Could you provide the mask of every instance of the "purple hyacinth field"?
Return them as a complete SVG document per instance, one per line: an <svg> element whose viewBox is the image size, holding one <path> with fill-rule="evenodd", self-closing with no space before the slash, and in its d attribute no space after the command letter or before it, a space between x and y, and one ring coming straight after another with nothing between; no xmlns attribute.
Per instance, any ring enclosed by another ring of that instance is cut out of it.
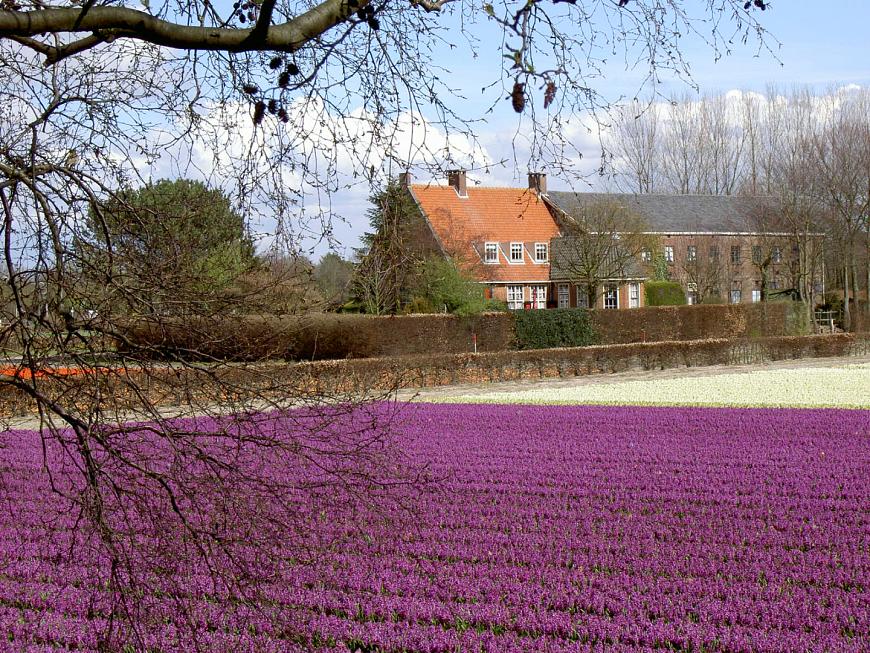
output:
<svg viewBox="0 0 870 653"><path fill-rule="evenodd" d="M227 600L213 590L206 570L180 565L163 586L152 556L139 561L154 590L125 598L149 606L147 621L136 626L147 634L148 651L359 651L366 652L659 651L870 651L870 412L861 410L673 408L407 404L394 420L395 446L409 464L426 470L426 486L395 486L399 501L322 514L310 527L326 534L322 550L306 539L303 555L290 536L284 549L250 553L261 567L256 601ZM57 465L50 450L46 455L52 478L43 469L43 447L34 433L9 432L0 451L3 473L0 549L0 651L97 651L108 605L105 559L94 551L50 483L62 488L71 470ZM285 474L276 458L264 473ZM184 623L175 613L184 604Z"/></svg>

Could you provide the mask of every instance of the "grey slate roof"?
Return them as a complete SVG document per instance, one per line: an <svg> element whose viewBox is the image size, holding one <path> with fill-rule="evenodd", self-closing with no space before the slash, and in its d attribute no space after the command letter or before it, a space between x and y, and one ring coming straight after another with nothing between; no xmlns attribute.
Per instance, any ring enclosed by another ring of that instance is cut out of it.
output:
<svg viewBox="0 0 870 653"><path fill-rule="evenodd" d="M771 197L724 196L698 195L645 195L549 191L548 198L552 204L569 216L577 217L585 206L602 202L617 202L626 208L641 215L647 223L650 232L666 233L712 233L759 232L759 212L765 208L772 208L778 206L778 199Z"/></svg>
<svg viewBox="0 0 870 653"><path fill-rule="evenodd" d="M571 260L576 259L578 250L572 242L573 236L564 236L552 239L550 257L550 279L554 281L573 279L576 275L572 270ZM620 274L613 275L613 280L644 280L649 276L643 264L638 259L632 259L625 262Z"/></svg>

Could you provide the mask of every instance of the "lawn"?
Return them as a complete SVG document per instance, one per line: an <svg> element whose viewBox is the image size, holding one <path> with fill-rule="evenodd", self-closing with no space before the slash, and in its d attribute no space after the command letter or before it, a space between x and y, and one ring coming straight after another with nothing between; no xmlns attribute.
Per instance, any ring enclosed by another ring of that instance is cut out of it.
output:
<svg viewBox="0 0 870 653"><path fill-rule="evenodd" d="M861 410L407 404L395 421L395 439L409 464L424 467L436 483L418 490L402 489L407 512L364 511L352 529L336 515L321 520L322 531L341 534L340 546L321 549L307 563L290 544L262 560L270 580L259 587L257 604L223 600L202 569L191 569L173 588L183 587L196 637L207 651L581 651L867 651L870 641L870 412ZM96 651L106 603L104 560L90 554L85 539L73 537L73 518L47 486L38 439L33 434L13 433L0 451L7 503L0 532L0 636L12 651ZM188 632L175 614L177 597L166 589L134 598L151 606L152 621L143 624L152 651L194 650Z"/></svg>

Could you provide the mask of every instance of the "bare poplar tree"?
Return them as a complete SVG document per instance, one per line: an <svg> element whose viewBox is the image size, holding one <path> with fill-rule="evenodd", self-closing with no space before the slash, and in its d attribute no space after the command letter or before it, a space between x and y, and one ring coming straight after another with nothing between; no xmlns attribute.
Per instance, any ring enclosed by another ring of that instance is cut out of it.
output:
<svg viewBox="0 0 870 653"><path fill-rule="evenodd" d="M824 108L824 120L813 141L814 151L820 177L820 184L831 207L834 220L832 231L840 252L844 297L844 327L849 330L851 323L850 297L855 295L859 286L857 251L862 234L867 232L870 213L870 92L863 90L856 93L831 93Z"/></svg>
<svg viewBox="0 0 870 653"><path fill-rule="evenodd" d="M660 150L659 107L652 101L644 104L636 100L626 106L622 107L616 112L613 126L612 141L613 156L616 160L619 183L628 186L624 190L636 193L654 193L658 189L660 169L659 158L661 154Z"/></svg>
<svg viewBox="0 0 870 653"><path fill-rule="evenodd" d="M790 233L791 251L787 253L791 278L791 284L806 307L808 323L814 324L814 307L816 296L816 284L822 275L824 244L824 223L828 208L818 185L818 177L812 155L814 134L817 128L814 108L815 100L808 89L795 90L787 96L779 93L775 88L768 88L762 132L762 162L759 177L766 191L779 199L783 229Z"/></svg>
<svg viewBox="0 0 870 653"><path fill-rule="evenodd" d="M702 112L702 142L706 143L709 151L708 166L711 171L701 192L716 195L731 195L736 192L743 172L745 139L748 125L740 120L739 108L726 95L705 96L701 102Z"/></svg>

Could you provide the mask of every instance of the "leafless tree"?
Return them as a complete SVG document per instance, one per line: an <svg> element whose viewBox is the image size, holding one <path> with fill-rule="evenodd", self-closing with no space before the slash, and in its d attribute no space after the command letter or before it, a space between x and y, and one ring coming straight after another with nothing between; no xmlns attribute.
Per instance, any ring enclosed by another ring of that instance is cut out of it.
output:
<svg viewBox="0 0 870 653"><path fill-rule="evenodd" d="M143 587L182 603L191 574L203 572L210 595L229 606L256 606L259 586L277 543L298 537L300 552L324 512L352 520L356 501L390 504L383 490L409 480L388 445L388 414L372 407L357 420L352 409L372 395L310 386L313 381L224 360L220 348L258 360L282 353L279 341L239 335L251 306L256 287L216 298L205 289L188 298L183 322L158 316L146 325L162 337L143 343L130 338L130 319L142 328L142 288L126 286L111 274L111 236L101 285L75 246L92 213L97 229L108 224L100 211L127 188L143 185L157 162L175 176L196 176L223 189L250 223L265 223L276 248L295 253L305 237L333 242L331 195L353 181L341 171L349 169L365 182L416 161L438 167L458 154L443 147L462 135L474 146L474 121L454 110L450 73L435 56L445 39L472 57L483 51L475 33L494 28L505 36L490 88L494 104L509 101L522 116L532 159L567 168L573 115L605 106L594 85L615 43L648 67L651 80L663 68L685 73L679 42L688 33L699 35L721 54L728 49L734 30L766 44L754 11L739 0L660 0L479 4L457 0L321 0L300 4L268 0L216 5L205 0L182 3L154 0L136 6L104 0L3 0L0 4L0 225L4 257L2 334L6 342L4 396L19 395L36 407L48 467L70 470L75 480L57 488L76 517L71 553L105 563L92 568L110 597L105 610L105 650L146 650L147 612L162 608L142 598ZM197 632L197 621L183 611L151 617L176 619L179 632ZM178 331L194 344L186 347L171 344ZM101 301L108 286L121 301ZM270 477L262 471L270 465L283 473ZM286 411L289 403L309 410Z"/></svg>
<svg viewBox="0 0 870 653"><path fill-rule="evenodd" d="M823 95L802 87L785 93L771 86L764 97L750 92L732 96L672 97L666 106L651 103L644 114L625 110L618 115L613 131L613 151L626 154L616 158L616 176L634 192L658 192L720 194L743 194L774 197L781 207L778 230L789 234L787 257L793 288L811 316L822 274L824 251L847 297L869 281L858 270L868 261L866 203L868 182L866 145L867 89L828 89Z"/></svg>
<svg viewBox="0 0 870 653"><path fill-rule="evenodd" d="M626 191L641 193L653 193L659 189L658 175L660 174L661 136L659 125L659 108L653 101L643 104L635 100L627 106L621 108L615 113L612 141L613 156L617 159L617 169L626 171L624 176L628 177Z"/></svg>
<svg viewBox="0 0 870 653"><path fill-rule="evenodd" d="M792 287L806 306L808 323L813 324L817 285L822 276L824 246L825 218L828 211L827 204L819 187L815 164L811 155L813 151L812 139L817 127L814 107L816 98L806 89L798 89L787 95L782 94L774 88L768 88L761 132L761 164L757 178L766 193L779 199L782 229L790 234L789 241L791 251L787 255Z"/></svg>
<svg viewBox="0 0 870 653"><path fill-rule="evenodd" d="M573 217L562 216L562 235L552 241L551 264L554 278L565 278L577 286L585 288L589 307L596 305L601 287L604 282L642 276L643 272L640 266L642 253L657 251L657 237L649 234L647 225L642 217L618 203L601 201L581 207Z"/></svg>
<svg viewBox="0 0 870 653"><path fill-rule="evenodd" d="M834 220L832 232L839 246L843 279L844 305L844 327L849 330L851 323L850 296L856 295L859 285L857 251L862 234L867 233L870 216L870 91L864 90L857 93L831 93L824 109L825 118L813 141L815 158L820 176L820 184L832 209Z"/></svg>
<svg viewBox="0 0 870 653"><path fill-rule="evenodd" d="M682 272L681 276L689 287L694 289L696 302L700 304L721 301L727 275L727 266L721 254L716 249L716 254L702 257L696 256L695 260L684 259L682 265Z"/></svg>
<svg viewBox="0 0 870 653"><path fill-rule="evenodd" d="M706 95L696 98L685 95L670 97L666 106L650 102L643 112L636 111L636 103L617 113L611 138L615 152L619 155L616 172L619 177L627 177L629 189L634 192L665 192L685 194L734 194L742 178L745 153L745 122L731 99L722 95Z"/></svg>

